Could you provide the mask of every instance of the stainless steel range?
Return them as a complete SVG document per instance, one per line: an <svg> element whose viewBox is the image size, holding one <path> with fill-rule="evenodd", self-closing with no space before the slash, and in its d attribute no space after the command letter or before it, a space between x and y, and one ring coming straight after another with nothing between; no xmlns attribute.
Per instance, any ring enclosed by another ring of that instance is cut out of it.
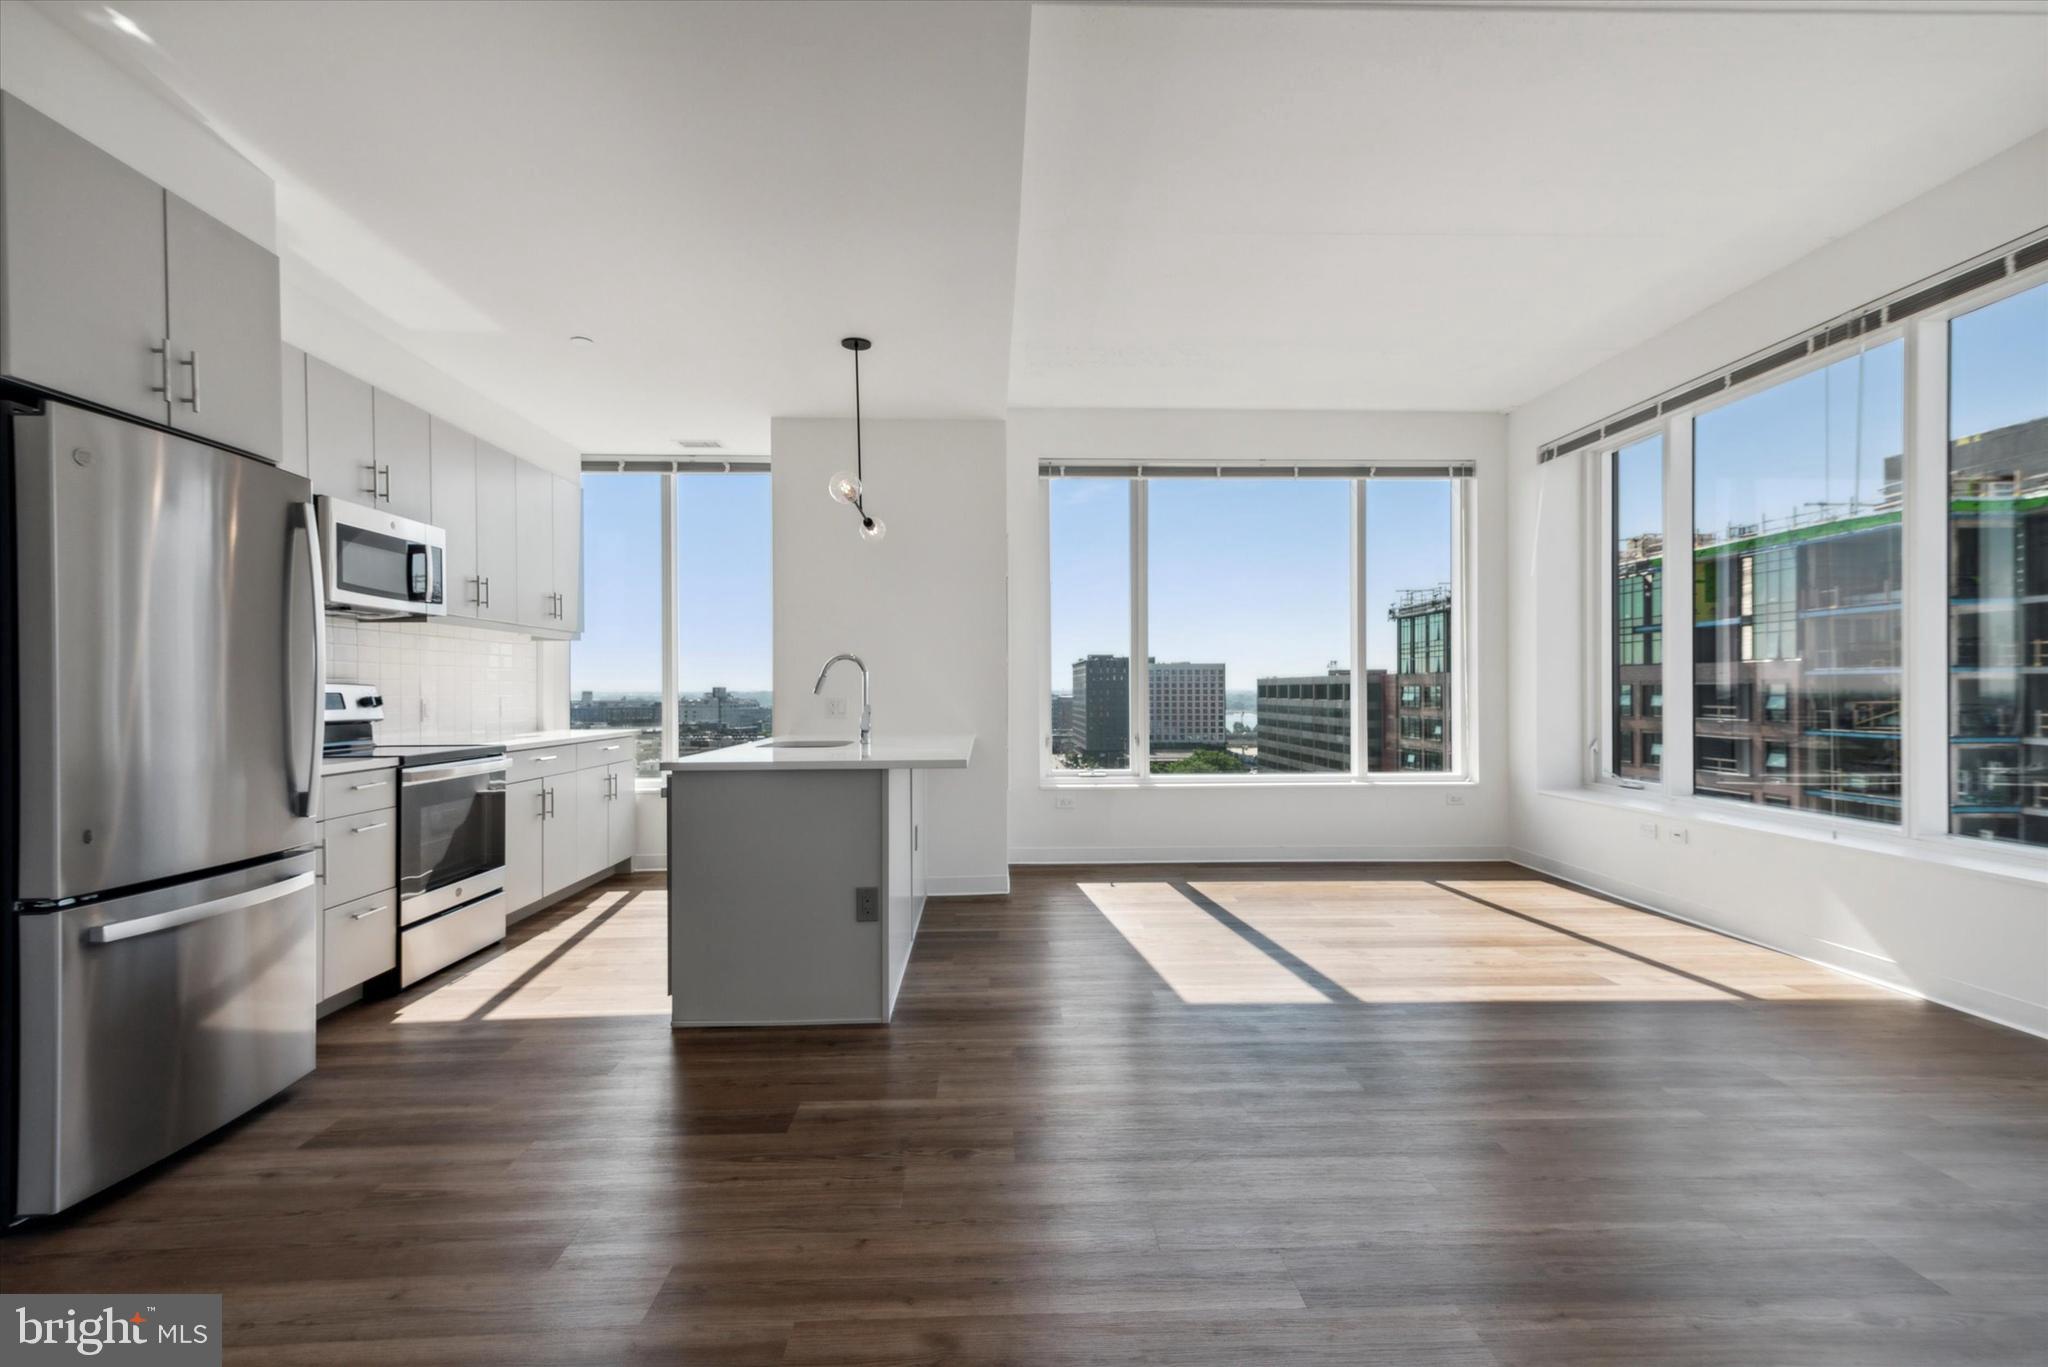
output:
<svg viewBox="0 0 2048 1367"><path fill-rule="evenodd" d="M383 716L383 700L375 686L330 682L324 692L325 756L332 758L374 756L398 761L398 978L401 988L502 939L505 932L505 778L509 765L501 745L378 744L373 731Z"/></svg>

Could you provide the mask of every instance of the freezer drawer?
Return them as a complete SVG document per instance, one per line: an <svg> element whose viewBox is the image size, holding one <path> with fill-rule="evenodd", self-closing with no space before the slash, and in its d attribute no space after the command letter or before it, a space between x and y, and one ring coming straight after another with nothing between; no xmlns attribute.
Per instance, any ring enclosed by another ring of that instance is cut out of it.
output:
<svg viewBox="0 0 2048 1367"><path fill-rule="evenodd" d="M400 987L410 986L424 977L505 938L507 900L503 892L495 892L435 917L406 927L399 935Z"/></svg>
<svg viewBox="0 0 2048 1367"><path fill-rule="evenodd" d="M300 855L111 901L20 915L21 1104L17 1205L21 1214L54 1213L166 1156L251 1108L313 1070L318 916L313 855Z"/></svg>

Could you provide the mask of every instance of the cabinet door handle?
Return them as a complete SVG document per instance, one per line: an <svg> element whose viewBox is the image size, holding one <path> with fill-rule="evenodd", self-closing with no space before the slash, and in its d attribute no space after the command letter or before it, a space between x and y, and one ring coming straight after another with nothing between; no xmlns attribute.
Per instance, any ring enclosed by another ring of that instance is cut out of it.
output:
<svg viewBox="0 0 2048 1367"><path fill-rule="evenodd" d="M378 467L374 460L363 467L368 471L369 478L365 491L374 503L378 498Z"/></svg>
<svg viewBox="0 0 2048 1367"><path fill-rule="evenodd" d="M371 790L388 786L388 781L380 780L377 781L352 785L350 790L358 792Z"/></svg>
<svg viewBox="0 0 2048 1367"><path fill-rule="evenodd" d="M381 500L388 503L391 499L390 486L390 466L386 464L378 467L378 487L377 494Z"/></svg>
<svg viewBox="0 0 2048 1367"><path fill-rule="evenodd" d="M159 344L150 348L150 353L157 358L158 368L157 383L149 388L151 393L161 395L168 401L171 397L170 382L170 338L163 337Z"/></svg>
<svg viewBox="0 0 2048 1367"><path fill-rule="evenodd" d="M359 921L386 910L386 905L380 905L372 907L350 914L350 920Z"/></svg>
<svg viewBox="0 0 2048 1367"><path fill-rule="evenodd" d="M474 586L471 599L472 605L480 607L484 604L483 586L484 582L481 577L472 577L470 581Z"/></svg>
<svg viewBox="0 0 2048 1367"><path fill-rule="evenodd" d="M479 606L487 609L490 605L490 580L488 576L481 576L478 581L480 590Z"/></svg>
<svg viewBox="0 0 2048 1367"><path fill-rule="evenodd" d="M186 401L194 414L201 413L200 369L198 355L195 348L188 353L188 358L180 363L189 369L190 379L190 395Z"/></svg>
<svg viewBox="0 0 2048 1367"><path fill-rule="evenodd" d="M541 763L556 761L559 757L559 754L548 754L539 756L532 757L532 762Z"/></svg>
<svg viewBox="0 0 2048 1367"><path fill-rule="evenodd" d="M352 833L360 834L386 828L390 823L381 821L358 827L352 828Z"/></svg>

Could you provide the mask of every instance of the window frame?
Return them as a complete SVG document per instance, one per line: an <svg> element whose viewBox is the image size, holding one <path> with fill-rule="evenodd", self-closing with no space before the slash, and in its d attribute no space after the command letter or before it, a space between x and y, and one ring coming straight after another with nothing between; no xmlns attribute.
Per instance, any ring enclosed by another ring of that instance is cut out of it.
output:
<svg viewBox="0 0 2048 1367"><path fill-rule="evenodd" d="M1950 323L1960 316L2048 283L2048 262L2012 274L1863 335L1764 373L1589 447L1581 471L1583 525L1590 530L1583 557L1584 665L1595 686L1584 691L1585 790L1646 800L1687 820L1724 821L1848 844L1970 860L2032 878L2048 869L2048 849L1951 833L1949 803L1949 475ZM1613 453L1661 432L1664 438L1665 545L1691 545L1693 533L1693 431L1696 417L1895 341L1904 344L1901 614L1901 813L1896 825L1754 803L1736 804L1700 794L1695 789L1692 587L1689 565L1681 601L1667 563L1664 590L1664 716L1661 782L1620 779L1613 772L1612 742L1606 736L1615 703L1612 641L1615 625L1611 592ZM1674 629L1674 601L1682 602L1683 630Z"/></svg>
<svg viewBox="0 0 2048 1367"><path fill-rule="evenodd" d="M1451 653L1451 700L1445 711L1453 766L1439 771L1369 770L1368 728L1362 724L1364 660L1370 610L1366 593L1366 507L1373 476L1302 475L1306 478L1341 479L1350 486L1350 659L1353 676L1350 772L1270 772L1234 774L1152 774L1150 770L1149 607L1149 487L1153 480L1191 476L1151 475L1125 464L1102 462L1129 483L1130 667L1128 672L1130 736L1129 767L1098 770L1060 768L1053 763L1050 694L1052 650L1052 608L1049 591L1042 596L1038 636L1040 664L1033 682L1040 788L1103 787L1223 789L1298 786L1469 786L1478 782L1473 661L1476 641L1472 535L1478 473L1440 476L1450 484L1450 572L1452 623L1444 644ZM1051 475L1036 475L1041 585L1050 585ZM1435 469L1452 462L1374 462L1388 479L1404 468ZM1272 466L1274 479L1316 469L1312 462L1256 462ZM1090 462L1072 461L1064 467L1084 470Z"/></svg>
<svg viewBox="0 0 2048 1367"><path fill-rule="evenodd" d="M660 470L636 469L624 462L586 459L578 478L579 485L589 475L658 474L661 511L661 666L664 703L660 711L660 741L658 761L665 764L680 758L682 642L679 619L681 601L677 579L680 557L680 521L678 505L681 478L739 474L767 474L766 462L748 462L745 468L736 468L732 462L666 462ZM636 773L634 792L641 794L661 794L666 788L666 771L650 775ZM564 663L572 670L576 638L568 642L571 658Z"/></svg>

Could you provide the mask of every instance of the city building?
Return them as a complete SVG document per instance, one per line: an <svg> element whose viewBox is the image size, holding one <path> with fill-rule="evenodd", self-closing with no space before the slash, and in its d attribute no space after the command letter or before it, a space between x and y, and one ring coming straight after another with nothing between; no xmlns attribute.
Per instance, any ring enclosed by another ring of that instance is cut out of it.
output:
<svg viewBox="0 0 2048 1367"><path fill-rule="evenodd" d="M1695 791L1703 795L1895 823L1900 809L1903 548L1898 456L1885 459L1886 477L1877 502L1816 504L1793 518L1696 535L1694 551Z"/></svg>
<svg viewBox="0 0 2048 1367"><path fill-rule="evenodd" d="M658 726L660 722L660 699L658 695L633 695L599 698L589 690L583 690L570 706L570 726L577 729Z"/></svg>
<svg viewBox="0 0 2048 1367"><path fill-rule="evenodd" d="M1352 671L1332 665L1324 675L1261 677L1257 682L1256 698L1257 766L1261 772L1349 772L1351 764ZM1366 683L1369 746L1376 750L1384 718L1377 693L1385 671L1370 671Z"/></svg>
<svg viewBox="0 0 2048 1367"><path fill-rule="evenodd" d="M1149 737L1153 748L1182 749L1222 747L1226 742L1225 667L1221 662L1152 661L1149 666Z"/></svg>
<svg viewBox="0 0 2048 1367"><path fill-rule="evenodd" d="M679 717L684 728L707 728L731 732L761 731L768 726L772 710L753 697L734 694L725 686L716 686L699 697L683 697L680 701Z"/></svg>
<svg viewBox="0 0 2048 1367"><path fill-rule="evenodd" d="M1439 585L1400 591L1387 613L1396 626L1397 665L1393 675L1395 769L1418 771L1444 771L1452 764L1449 715L1452 660L1452 604L1450 584Z"/></svg>
<svg viewBox="0 0 2048 1367"><path fill-rule="evenodd" d="M1626 538L1617 557L1614 607L1615 773L1624 779L1655 779L1661 772L1663 717L1663 602L1661 533L1648 533Z"/></svg>
<svg viewBox="0 0 2048 1367"><path fill-rule="evenodd" d="M1129 709L1129 658L1124 656L1090 655L1072 665L1073 688L1070 703L1070 752L1081 766L1115 767L1128 763L1130 726Z"/></svg>
<svg viewBox="0 0 2048 1367"><path fill-rule="evenodd" d="M2048 419L2034 419L1952 442L1950 460L1951 827L1954 833L2048 845Z"/></svg>

